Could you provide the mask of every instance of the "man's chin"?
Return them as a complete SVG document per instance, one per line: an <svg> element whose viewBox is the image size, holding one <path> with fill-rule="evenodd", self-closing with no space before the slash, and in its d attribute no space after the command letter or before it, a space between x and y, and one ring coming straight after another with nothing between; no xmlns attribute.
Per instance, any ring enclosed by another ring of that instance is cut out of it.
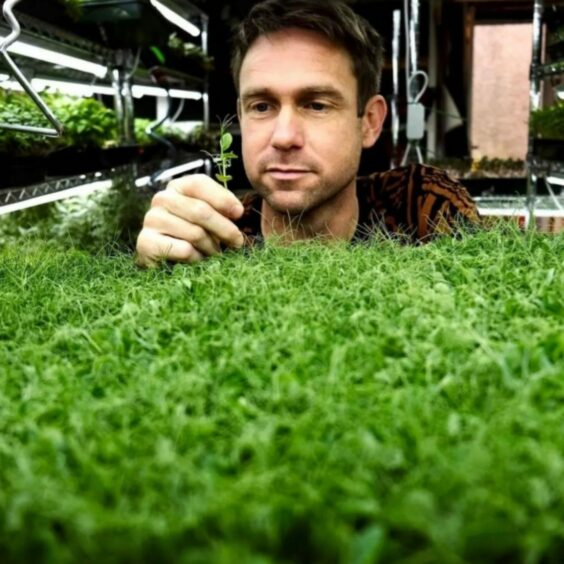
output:
<svg viewBox="0 0 564 564"><path fill-rule="evenodd" d="M292 216L302 215L311 209L311 202L304 195L297 192L277 191L265 197L267 203L275 212Z"/></svg>

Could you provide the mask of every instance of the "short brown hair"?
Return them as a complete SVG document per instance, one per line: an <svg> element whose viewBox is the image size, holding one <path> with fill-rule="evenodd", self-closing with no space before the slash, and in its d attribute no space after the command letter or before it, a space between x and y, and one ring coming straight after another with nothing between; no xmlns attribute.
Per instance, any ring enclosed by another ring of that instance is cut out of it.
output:
<svg viewBox="0 0 564 564"><path fill-rule="evenodd" d="M379 92L381 72L383 61L383 44L381 36L366 20L357 14L341 0L264 0L252 8L247 16L237 28L233 37L233 49L231 63L231 71L237 92L239 92L239 78L243 61L252 44L261 36L291 28L300 28L318 32L347 51L352 59L353 71L358 83L358 114L362 115L367 102L371 97Z"/></svg>

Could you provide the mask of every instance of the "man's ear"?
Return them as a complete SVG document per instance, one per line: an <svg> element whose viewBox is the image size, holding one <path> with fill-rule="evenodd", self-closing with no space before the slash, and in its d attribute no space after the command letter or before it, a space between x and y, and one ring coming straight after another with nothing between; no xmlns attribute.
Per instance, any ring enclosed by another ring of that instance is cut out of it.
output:
<svg viewBox="0 0 564 564"><path fill-rule="evenodd" d="M240 98L237 98L237 116L239 121L241 121L242 116L241 115L241 102Z"/></svg>
<svg viewBox="0 0 564 564"><path fill-rule="evenodd" d="M383 96L379 95L375 95L369 99L365 107L364 113L362 117L362 144L363 148L367 148L372 147L380 136L387 113L387 104Z"/></svg>

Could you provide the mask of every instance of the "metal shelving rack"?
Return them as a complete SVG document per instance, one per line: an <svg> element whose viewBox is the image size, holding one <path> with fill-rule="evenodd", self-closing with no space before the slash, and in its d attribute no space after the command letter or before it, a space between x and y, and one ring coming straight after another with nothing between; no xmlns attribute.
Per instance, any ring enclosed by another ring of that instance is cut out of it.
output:
<svg viewBox="0 0 564 564"><path fill-rule="evenodd" d="M533 16L533 41L532 60L530 74L530 112L540 109L542 105L543 89L544 81L548 78L564 74L564 60L544 62L543 43L543 27L546 20L545 15L545 0L535 0ZM534 144L535 140L532 130L530 130L527 160L527 208L529 216L529 223L534 224L537 195L537 182L540 177L546 179L550 176L555 176L564 180L564 162L547 160L535 155Z"/></svg>
<svg viewBox="0 0 564 564"><path fill-rule="evenodd" d="M35 78L73 82L83 85L105 86L112 89L120 127L120 140L122 145L134 143L132 86L155 86L148 71L137 67L134 54L123 50L113 50L25 14L18 13L17 18L21 28L20 40L28 44L92 62L107 67L108 71L104 77L97 77L85 72L51 64L12 53L12 58L17 65ZM164 162L160 160L140 168L134 164L93 173L58 178L30 186L0 189L0 216L19 203L26 202L26 207L31 207L35 201L39 205L47 198L54 200L77 194L77 190L85 186L85 193L95 184L109 185L113 178L121 177L125 174L138 183L145 184L157 177L161 180L172 178L173 174L167 177L167 171L179 171L179 173L208 165L197 155L191 155L180 166ZM208 30L209 18L203 11L188 0L158 0L169 8L182 13L188 18L197 20L200 26L202 51L208 54ZM160 69L164 72L168 72L183 88L194 89L201 92L203 123L207 129L210 120L208 79L189 75L177 70ZM6 37L12 29L0 19L0 37ZM0 65L0 73L4 71Z"/></svg>

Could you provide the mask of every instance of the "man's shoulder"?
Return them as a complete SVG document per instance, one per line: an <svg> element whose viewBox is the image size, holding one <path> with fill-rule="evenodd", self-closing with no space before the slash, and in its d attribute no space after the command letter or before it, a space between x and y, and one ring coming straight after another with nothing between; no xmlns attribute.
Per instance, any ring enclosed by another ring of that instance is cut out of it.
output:
<svg viewBox="0 0 564 564"><path fill-rule="evenodd" d="M416 163L359 177L358 181L361 185L368 186L372 185L384 190L412 189L435 192L440 191L441 187L446 189L445 195L449 191L456 192L461 189L465 190L461 183L449 176L447 172L431 165Z"/></svg>
<svg viewBox="0 0 564 564"><path fill-rule="evenodd" d="M412 164L358 178L357 191L362 218L381 217L389 231L403 231L414 234L417 240L427 240L430 235L451 230L452 226L461 218L472 223L479 221L476 205L465 187L458 181L449 176L444 170L425 164Z"/></svg>

